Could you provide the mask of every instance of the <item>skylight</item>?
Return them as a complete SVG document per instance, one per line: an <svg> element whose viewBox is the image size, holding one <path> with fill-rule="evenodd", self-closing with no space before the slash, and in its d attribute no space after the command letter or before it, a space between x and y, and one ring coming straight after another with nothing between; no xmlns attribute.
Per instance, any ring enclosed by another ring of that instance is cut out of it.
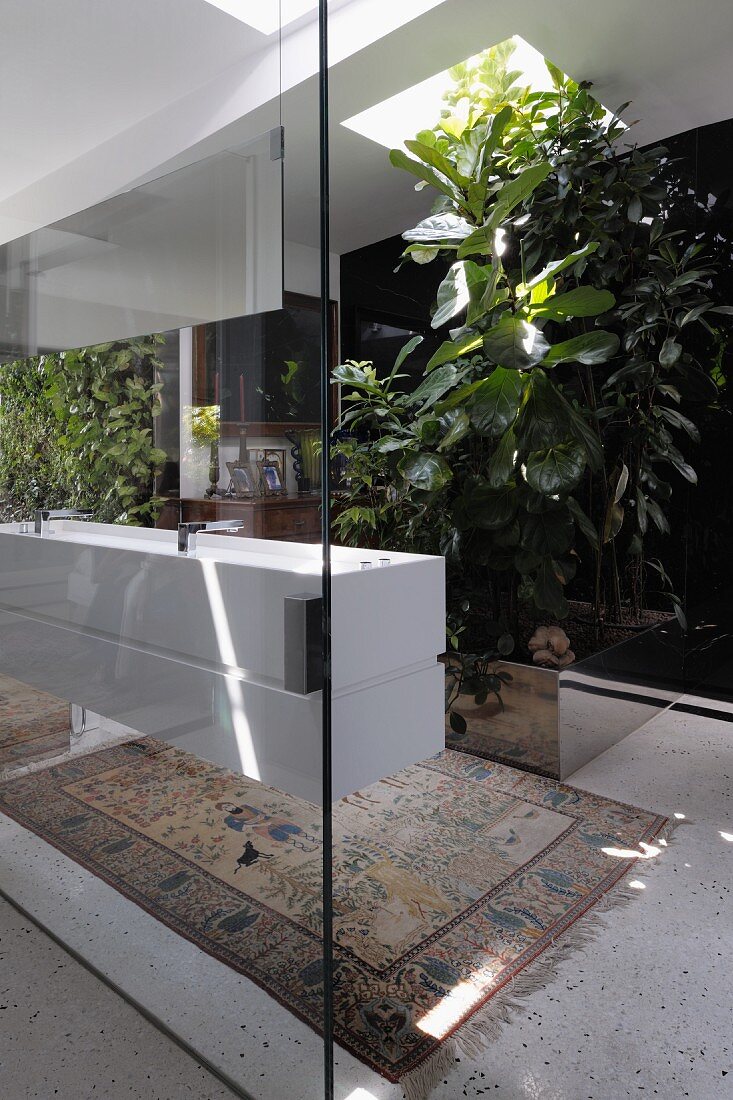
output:
<svg viewBox="0 0 733 1100"><path fill-rule="evenodd" d="M436 124L444 107L443 95L453 84L449 71L445 70L387 99L344 121L342 125L390 149L401 147L404 141L424 129L430 129ZM541 53L518 35L511 38L515 48L508 67L522 72L523 76L516 82L521 86L528 86L533 90L547 90L552 84Z"/></svg>
<svg viewBox="0 0 733 1100"><path fill-rule="evenodd" d="M207 0L205 1L256 30L268 36L298 19L302 16L318 8L318 0Z"/></svg>

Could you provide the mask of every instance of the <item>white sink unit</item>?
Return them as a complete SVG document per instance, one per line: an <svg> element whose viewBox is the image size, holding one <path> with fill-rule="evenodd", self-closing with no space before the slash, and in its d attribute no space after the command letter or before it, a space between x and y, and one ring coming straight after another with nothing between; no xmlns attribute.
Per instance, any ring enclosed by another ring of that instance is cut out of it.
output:
<svg viewBox="0 0 733 1100"><path fill-rule="evenodd" d="M199 533L195 556L178 554L176 532L55 519L48 534L21 533L20 524L0 524L0 671L145 733L169 741L206 759L317 803L321 801L322 737L322 691L306 694L285 690L285 597L321 594L322 547ZM445 588L443 558L332 547L332 797L336 799L439 751L444 745L442 667L436 657L444 650Z"/></svg>

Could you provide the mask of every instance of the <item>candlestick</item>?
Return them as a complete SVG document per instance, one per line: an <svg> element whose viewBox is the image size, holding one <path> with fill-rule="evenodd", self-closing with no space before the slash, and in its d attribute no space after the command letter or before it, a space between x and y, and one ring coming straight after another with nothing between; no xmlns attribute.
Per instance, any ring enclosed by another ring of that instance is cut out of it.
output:
<svg viewBox="0 0 733 1100"><path fill-rule="evenodd" d="M240 373L239 385L240 393L240 423L245 423L245 411L244 388L244 377L243 373Z"/></svg>

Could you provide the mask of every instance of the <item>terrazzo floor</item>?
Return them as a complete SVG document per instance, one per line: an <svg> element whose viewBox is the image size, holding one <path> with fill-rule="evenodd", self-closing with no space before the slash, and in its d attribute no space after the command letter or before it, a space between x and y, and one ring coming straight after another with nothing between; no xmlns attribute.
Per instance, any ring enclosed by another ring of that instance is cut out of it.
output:
<svg viewBox="0 0 733 1100"><path fill-rule="evenodd" d="M604 913L595 941L558 966L555 977L528 999L501 1036L478 1059L461 1059L430 1100L485 1096L511 1100L611 1100L643 1095L665 1099L724 1100L733 1096L733 967L733 806L733 712L724 718L708 717L711 701L685 697L680 704L707 710L703 715L679 709L664 713L575 774L571 781L579 787L669 814L685 815L672 843L661 856L646 863L633 904ZM3 818L3 889L43 923L195 1047L199 1055L236 1080L256 1100L318 1100L322 1096L320 1044L316 1036L255 987L145 915L138 908L29 833ZM87 982L101 983L48 939L35 931L10 933L11 961L3 999L21 1005L15 1048L0 1030L0 1069L4 1095L82 1100L86 1097L226 1097L228 1091L106 987L99 1008L85 1012ZM397 1100L402 1092L337 1048L336 1093L339 1100ZM60 1002L79 1010L69 1027L54 1026L46 985L28 983L28 969L47 956L65 963L54 978ZM163 1075L148 1083L135 1065L129 1079L112 1067L123 1066L131 1048L145 1051L141 1058ZM30 1020L37 1009L46 1023L42 1032ZM31 1054L19 1056L21 1035Z"/></svg>
<svg viewBox="0 0 733 1100"><path fill-rule="evenodd" d="M5 1100L61 1098L118 1097L130 1100L176 1100L189 1097L195 1100L233 1100L234 1094L147 1020L8 903L0 900L0 1085Z"/></svg>

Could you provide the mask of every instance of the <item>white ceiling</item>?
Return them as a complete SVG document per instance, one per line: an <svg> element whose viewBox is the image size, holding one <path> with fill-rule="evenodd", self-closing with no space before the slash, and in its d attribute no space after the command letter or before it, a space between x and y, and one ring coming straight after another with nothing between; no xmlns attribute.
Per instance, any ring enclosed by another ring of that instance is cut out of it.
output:
<svg viewBox="0 0 733 1100"><path fill-rule="evenodd" d="M16 219L4 233L7 240L26 226L55 220L194 155L184 151L210 152L276 124L281 105L276 94L281 60L276 43L202 0L0 0L2 42L0 218ZM617 0L603 5L582 0L526 0L521 6L494 0L340 0L332 6L330 91L332 248L339 254L400 231L423 213L428 198L414 193L409 177L390 167L385 149L339 125L344 119L512 34L519 34L577 79L592 79L598 96L608 107L632 99L626 119L644 119L631 133L641 143L733 116L733 82L730 78L733 0ZM287 236L301 243L318 243L316 38L306 19L284 40L282 109L287 132Z"/></svg>
<svg viewBox="0 0 733 1100"><path fill-rule="evenodd" d="M262 47L265 37L200 0L0 0L0 39L2 46L0 97L0 200L18 191L183 96Z"/></svg>

